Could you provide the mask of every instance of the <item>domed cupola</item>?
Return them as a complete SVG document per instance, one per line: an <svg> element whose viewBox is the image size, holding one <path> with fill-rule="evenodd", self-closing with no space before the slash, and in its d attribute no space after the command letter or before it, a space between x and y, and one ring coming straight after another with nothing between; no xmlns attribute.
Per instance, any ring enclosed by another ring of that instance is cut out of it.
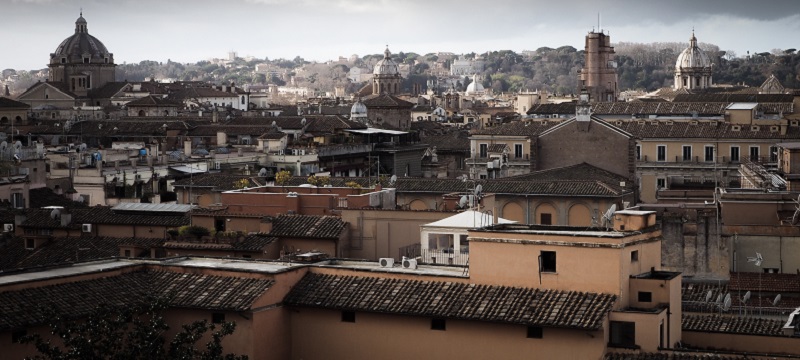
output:
<svg viewBox="0 0 800 360"><path fill-rule="evenodd" d="M697 39L693 31L690 41L690 45L680 53L677 59L675 67L675 89L685 88L690 89L703 89L712 86L712 75L713 65L708 55L701 49L697 46Z"/></svg>
<svg viewBox="0 0 800 360"><path fill-rule="evenodd" d="M89 34L87 20L81 15L75 22L75 30L73 34L62 41L50 56L50 72L49 81L68 84L69 90L80 96L85 96L90 90L99 88L110 82L115 81L115 66L113 56L101 41Z"/></svg>
<svg viewBox="0 0 800 360"><path fill-rule="evenodd" d="M398 65L395 61L391 59L391 54L387 46L384 52L384 58L377 62L373 70L373 94L398 94L400 90L400 84L402 79L400 74Z"/></svg>
<svg viewBox="0 0 800 360"><path fill-rule="evenodd" d="M483 95L485 94L485 90L483 86L479 81L478 75L476 73L473 77L473 81L468 85L466 91L465 90L465 95L470 96L470 95L475 96Z"/></svg>
<svg viewBox="0 0 800 360"><path fill-rule="evenodd" d="M367 108L365 104L360 101L358 98L351 108L350 120L357 121L363 123L367 123Z"/></svg>

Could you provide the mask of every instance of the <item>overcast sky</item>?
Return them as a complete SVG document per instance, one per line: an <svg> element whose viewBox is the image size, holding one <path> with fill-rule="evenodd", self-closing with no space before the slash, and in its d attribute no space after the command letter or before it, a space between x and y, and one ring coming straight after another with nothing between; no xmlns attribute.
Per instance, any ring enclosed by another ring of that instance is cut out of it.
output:
<svg viewBox="0 0 800 360"><path fill-rule="evenodd" d="M585 34L597 26L597 15L600 11L603 30L610 32L612 42L688 42L693 27L699 41L718 45L723 50L732 50L739 54L800 47L800 0L668 0L571 0L567 1L505 0L205 0L0 0L0 69L38 69L46 67L49 57L61 41L72 34L81 6L90 33L102 41L120 64L145 60L191 62L212 58L224 58L231 51L260 58L293 58L298 55L308 60L323 61L343 56L381 53L387 43L393 53L401 51L423 54L440 51L463 53L496 50L534 50L543 46L555 47L569 45L582 49Z"/></svg>

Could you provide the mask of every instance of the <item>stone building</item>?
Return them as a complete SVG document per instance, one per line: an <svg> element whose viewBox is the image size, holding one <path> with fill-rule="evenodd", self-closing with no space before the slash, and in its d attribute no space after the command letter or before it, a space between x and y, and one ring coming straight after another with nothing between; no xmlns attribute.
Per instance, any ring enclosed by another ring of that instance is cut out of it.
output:
<svg viewBox="0 0 800 360"><path fill-rule="evenodd" d="M585 88L589 91L591 102L613 102L617 100L619 92L617 80L616 63L614 60L615 53L610 41L610 36L602 32L596 32L592 31L586 36L585 49L585 63L579 74L579 87Z"/></svg>

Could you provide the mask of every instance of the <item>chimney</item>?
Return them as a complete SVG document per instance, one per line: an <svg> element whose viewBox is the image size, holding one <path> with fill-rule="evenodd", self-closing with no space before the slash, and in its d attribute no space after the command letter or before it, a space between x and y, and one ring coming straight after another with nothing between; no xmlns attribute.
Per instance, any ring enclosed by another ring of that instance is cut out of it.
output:
<svg viewBox="0 0 800 360"><path fill-rule="evenodd" d="M190 138L186 138L184 141L184 154L188 157L190 157L192 153L192 142Z"/></svg>
<svg viewBox="0 0 800 360"><path fill-rule="evenodd" d="M265 216L260 223L259 230L262 233L270 233L273 227L273 224L274 218L270 216Z"/></svg>
<svg viewBox="0 0 800 360"><path fill-rule="evenodd" d="M70 224L72 220L71 215L71 213L64 211L62 211L60 217L61 226L64 227L68 226Z"/></svg>
<svg viewBox="0 0 800 360"><path fill-rule="evenodd" d="M217 110L215 109L212 113L212 121L213 123L217 123L218 121L218 117L219 115Z"/></svg>

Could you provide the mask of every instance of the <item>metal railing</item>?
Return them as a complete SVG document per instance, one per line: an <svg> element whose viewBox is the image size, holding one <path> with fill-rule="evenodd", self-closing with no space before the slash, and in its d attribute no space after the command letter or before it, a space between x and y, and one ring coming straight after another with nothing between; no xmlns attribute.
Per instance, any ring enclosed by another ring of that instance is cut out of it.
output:
<svg viewBox="0 0 800 360"><path fill-rule="evenodd" d="M466 252L462 251L457 252L452 249L433 250L431 249L420 249L419 262L426 264L458 265L464 266L468 264L469 254L466 248Z"/></svg>

